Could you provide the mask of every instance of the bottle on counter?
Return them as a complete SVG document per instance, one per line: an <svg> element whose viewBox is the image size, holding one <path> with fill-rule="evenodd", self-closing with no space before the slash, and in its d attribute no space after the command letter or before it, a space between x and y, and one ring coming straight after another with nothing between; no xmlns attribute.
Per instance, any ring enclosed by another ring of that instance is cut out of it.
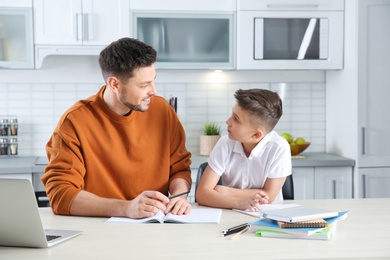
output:
<svg viewBox="0 0 390 260"><path fill-rule="evenodd" d="M9 126L8 123L8 119L4 118L0 118L0 136L8 136L8 130Z"/></svg>
<svg viewBox="0 0 390 260"><path fill-rule="evenodd" d="M11 137L12 136L16 136L18 133L18 122L16 118L11 118L13 119L10 119L9 129Z"/></svg>
<svg viewBox="0 0 390 260"><path fill-rule="evenodd" d="M10 138L9 141L9 154L12 155L17 155L18 153L18 147L17 138Z"/></svg>
<svg viewBox="0 0 390 260"><path fill-rule="evenodd" d="M8 139L6 138L0 138L0 156L4 155L8 155Z"/></svg>

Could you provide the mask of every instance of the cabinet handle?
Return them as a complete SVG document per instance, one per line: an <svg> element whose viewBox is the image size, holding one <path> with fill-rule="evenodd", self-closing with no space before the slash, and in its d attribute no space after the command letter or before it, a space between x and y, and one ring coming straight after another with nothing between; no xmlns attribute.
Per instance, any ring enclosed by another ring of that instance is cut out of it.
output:
<svg viewBox="0 0 390 260"><path fill-rule="evenodd" d="M84 41L88 41L89 39L89 15L87 14L83 14L83 39Z"/></svg>
<svg viewBox="0 0 390 260"><path fill-rule="evenodd" d="M362 153L360 154L364 155L365 153L365 133L366 135L365 127L363 127L361 128L362 132Z"/></svg>
<svg viewBox="0 0 390 260"><path fill-rule="evenodd" d="M334 180L332 181L333 191L333 199L336 199L336 180Z"/></svg>
<svg viewBox="0 0 390 260"><path fill-rule="evenodd" d="M267 8L274 8L278 9L299 8L311 9L315 9L319 7L319 5L314 4L310 5L312 4L267 4Z"/></svg>
<svg viewBox="0 0 390 260"><path fill-rule="evenodd" d="M82 32L83 34L82 21L82 14L78 13L76 15L76 39L77 41L81 41L83 37L83 36Z"/></svg>
<svg viewBox="0 0 390 260"><path fill-rule="evenodd" d="M366 175L364 174L362 174L362 183L363 189L362 188L363 195L362 193L364 199L365 198L366 198L367 193L366 188Z"/></svg>

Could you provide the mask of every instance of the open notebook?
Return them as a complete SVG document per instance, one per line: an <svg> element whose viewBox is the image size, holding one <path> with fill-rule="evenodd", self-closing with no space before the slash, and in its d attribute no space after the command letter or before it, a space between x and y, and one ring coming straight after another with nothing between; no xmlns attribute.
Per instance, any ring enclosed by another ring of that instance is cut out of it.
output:
<svg viewBox="0 0 390 260"><path fill-rule="evenodd" d="M174 215L170 213L164 215L163 211L160 211L155 215L149 218L135 219L119 217L112 217L105 222L108 223L172 223L195 224L218 224L220 221L222 210L220 209L206 208L208 209L192 209L189 215Z"/></svg>
<svg viewBox="0 0 390 260"><path fill-rule="evenodd" d="M44 230L41 220L35 196L31 182L26 179L0 179L0 246L34 247L50 247L80 234L81 234L81 231L62 230Z"/></svg>

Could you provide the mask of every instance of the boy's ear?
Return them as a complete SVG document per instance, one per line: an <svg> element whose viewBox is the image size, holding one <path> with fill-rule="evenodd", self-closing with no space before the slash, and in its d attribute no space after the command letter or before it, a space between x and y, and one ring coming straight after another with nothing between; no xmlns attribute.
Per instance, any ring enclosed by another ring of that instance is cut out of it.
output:
<svg viewBox="0 0 390 260"><path fill-rule="evenodd" d="M253 134L253 138L257 140L261 140L264 136L264 133L262 129L258 128L254 131L256 132Z"/></svg>

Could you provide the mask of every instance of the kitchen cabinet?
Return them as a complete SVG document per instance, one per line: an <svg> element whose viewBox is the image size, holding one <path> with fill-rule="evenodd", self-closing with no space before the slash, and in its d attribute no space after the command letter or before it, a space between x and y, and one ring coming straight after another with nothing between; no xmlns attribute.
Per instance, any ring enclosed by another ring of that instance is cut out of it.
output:
<svg viewBox="0 0 390 260"><path fill-rule="evenodd" d="M390 173L389 175L390 168L361 168L359 171L359 197L364 198L386 198L384 197L390 198Z"/></svg>
<svg viewBox="0 0 390 260"><path fill-rule="evenodd" d="M292 174L293 174L294 190L294 199L314 199L314 168L312 167L293 167Z"/></svg>
<svg viewBox="0 0 390 260"><path fill-rule="evenodd" d="M390 138L388 138L390 133L390 120L387 120L384 111L390 111L390 103L387 98L390 97L390 77L389 73L390 65L390 24L390 2L385 0L366 0L364 1L359 1L359 35L358 81L359 113L358 120L359 130L359 153L358 157L359 167L358 171L359 193L359 197L368 198L390 197Z"/></svg>
<svg viewBox="0 0 390 260"><path fill-rule="evenodd" d="M353 180L352 167L293 167L293 174L295 199L337 199L352 198L352 189L353 185L352 180Z"/></svg>
<svg viewBox="0 0 390 260"><path fill-rule="evenodd" d="M28 179L31 183L32 181L32 174L30 173L11 173L9 174L0 174L0 178L13 179Z"/></svg>
<svg viewBox="0 0 390 260"><path fill-rule="evenodd" d="M191 188L190 194L188 196L188 201L192 203L196 202L195 201L195 194L196 180L197 176L198 168L193 168L193 166L191 166L191 177L193 182Z"/></svg>
<svg viewBox="0 0 390 260"><path fill-rule="evenodd" d="M349 10L345 36L346 44L350 47L346 50L344 73L330 72L326 74L327 88L327 120L327 149L331 152L335 151L356 160L354 183L354 196L359 198L370 197L390 197L390 193L387 191L390 177L390 122L386 113L390 110L390 103L387 99L390 95L390 2L386 0L361 0L357 1L346 1L346 10Z"/></svg>
<svg viewBox="0 0 390 260"><path fill-rule="evenodd" d="M37 56L36 66L40 67L44 58L48 55L58 54L59 55L65 54L70 55L86 55L99 54L100 50L113 41L125 36L129 36L129 1L123 0L113 0L109 1L103 0L58 0L54 1L46 0L33 0L34 18L34 33Z"/></svg>
<svg viewBox="0 0 390 260"><path fill-rule="evenodd" d="M207 1L200 1L187 2L179 1L164 1L163 5L159 4L159 1L131 1L130 14L132 21L132 36L152 46L158 52L156 64L157 69L235 69L235 15L233 1L223 1L219 0Z"/></svg>
<svg viewBox="0 0 390 260"><path fill-rule="evenodd" d="M309 199L332 199L353 198L353 178L355 161L348 158L328 153L315 152L313 153L302 153L303 158L292 158L292 170L294 186L294 199L298 200ZM194 156L191 158L192 162L191 167L193 184L191 190L190 196L193 200L197 170L200 164L207 161L207 157L203 156Z"/></svg>
<svg viewBox="0 0 390 260"><path fill-rule="evenodd" d="M20 4L27 1L21 1L20 0L13 2L7 1L2 3L0 7L0 68L16 69L34 68L33 49L32 7L26 3L26 5Z"/></svg>
<svg viewBox="0 0 390 260"><path fill-rule="evenodd" d="M359 1L359 32L358 81L359 109L358 123L360 128L359 145L359 167L390 167L390 120L385 120L386 116L383 111L390 111L390 103L388 99L390 96L390 33L390 2L385 0Z"/></svg>

